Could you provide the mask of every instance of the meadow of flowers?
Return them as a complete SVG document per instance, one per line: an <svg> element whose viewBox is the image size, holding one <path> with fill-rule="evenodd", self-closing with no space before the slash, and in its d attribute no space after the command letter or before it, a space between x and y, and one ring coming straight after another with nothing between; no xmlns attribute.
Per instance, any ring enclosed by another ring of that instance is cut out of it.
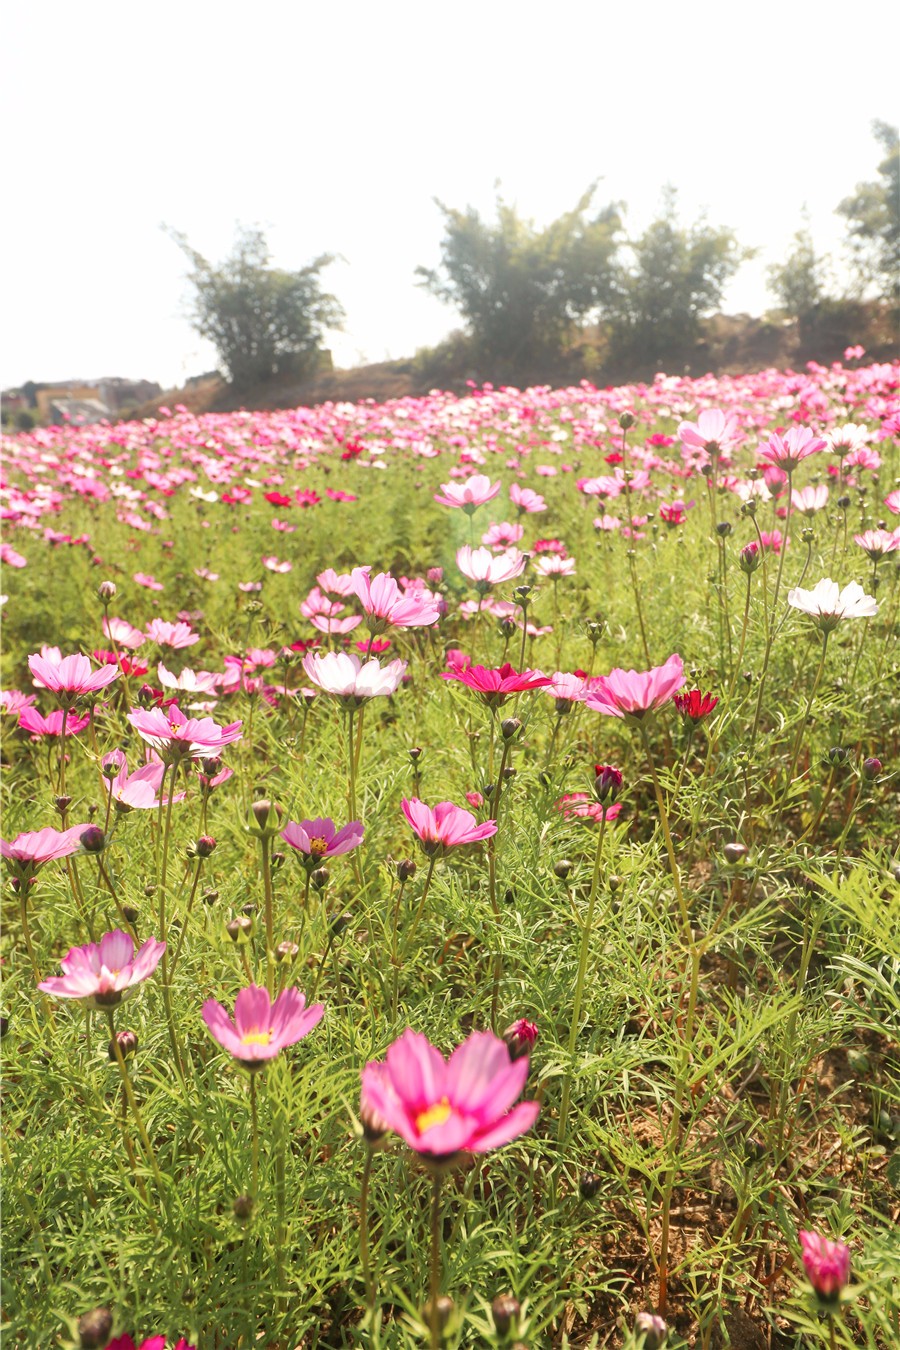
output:
<svg viewBox="0 0 900 1350"><path fill-rule="evenodd" d="M472 388L467 395L198 417L179 406L141 423L32 431L3 441L3 811L4 1331L11 1345L167 1347L484 1346L895 1346L900 1339L900 845L897 788L900 753L900 364L867 365L855 350L844 365L613 388Z"/></svg>

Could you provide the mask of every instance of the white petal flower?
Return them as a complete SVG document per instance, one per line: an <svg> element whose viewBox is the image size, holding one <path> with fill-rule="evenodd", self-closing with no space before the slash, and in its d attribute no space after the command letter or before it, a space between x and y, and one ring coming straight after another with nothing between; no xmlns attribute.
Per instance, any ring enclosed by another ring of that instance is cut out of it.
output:
<svg viewBox="0 0 900 1350"><path fill-rule="evenodd" d="M788 593L788 604L813 617L822 632L829 632L836 627L841 620L847 618L867 618L875 616L878 608L875 598L867 595L859 583L853 581L839 591L838 584L828 578L823 578L812 590L796 587Z"/></svg>

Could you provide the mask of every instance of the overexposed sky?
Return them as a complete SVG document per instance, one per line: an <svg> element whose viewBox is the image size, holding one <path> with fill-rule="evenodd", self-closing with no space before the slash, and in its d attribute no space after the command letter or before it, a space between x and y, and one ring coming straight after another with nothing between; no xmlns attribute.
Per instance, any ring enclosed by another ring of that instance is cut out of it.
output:
<svg viewBox="0 0 900 1350"><path fill-rule="evenodd" d="M7 0L4 26L4 273L0 384L108 376L155 379L167 387L217 365L214 350L195 335L185 317L188 263L159 225L183 231L196 249L215 262L229 253L237 221L262 226L278 266L295 269L324 251L343 255L322 277L347 311L345 331L327 338L339 366L406 356L460 326L457 314L415 286L415 266L438 264L443 226L433 198L492 217L497 181L506 200L543 225L573 206L589 183L600 178L595 204L624 199L628 229L637 234L655 217L665 182L677 186L682 219L731 226L760 256L743 267L726 294L726 310L759 313L773 303L765 288L765 266L784 258L806 207L817 248L839 257L845 228L833 210L860 180L875 178L881 151L871 133L871 120L897 121L897 98L890 95L888 52L900 50L900 13L892 0L864 0L849 8L789 0L734 7L706 0L628 5L597 0L456 0L452 3L283 0L158 0L143 6L96 0Z"/></svg>

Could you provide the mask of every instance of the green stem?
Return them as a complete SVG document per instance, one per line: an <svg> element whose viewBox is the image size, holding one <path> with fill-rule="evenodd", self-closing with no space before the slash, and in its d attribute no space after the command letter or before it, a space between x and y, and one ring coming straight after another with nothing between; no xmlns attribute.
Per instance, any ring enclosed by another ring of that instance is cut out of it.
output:
<svg viewBox="0 0 900 1350"><path fill-rule="evenodd" d="M640 720L638 724L641 733L653 783L674 886L683 928L686 935L689 939L691 930L689 917L682 889L680 875L671 834L666 806L659 782L644 721Z"/></svg>
<svg viewBox="0 0 900 1350"><path fill-rule="evenodd" d="M370 1310L374 1307L375 1291L371 1273L368 1218L369 1204L369 1196L373 1149L367 1143L366 1147L360 1198L360 1255L366 1294L366 1302Z"/></svg>
<svg viewBox="0 0 900 1350"><path fill-rule="evenodd" d="M768 629L764 654L763 669L760 676L756 708L751 736L749 752L752 755L758 730L771 650L776 635L774 625L784 565L789 539L789 533L792 505L792 476L788 470L788 489L787 512L783 537L779 557L779 564L771 607L772 622Z"/></svg>
<svg viewBox="0 0 900 1350"><path fill-rule="evenodd" d="M188 922L191 913L195 898L202 865L202 860L198 858L196 864L192 886L178 942L172 963L172 974L174 975L175 968L181 952L187 930Z"/></svg>
<svg viewBox="0 0 900 1350"><path fill-rule="evenodd" d="M422 895L411 926L404 942L401 959L405 959L408 953L423 913L432 878L433 871L437 860L437 853L433 853L430 858Z"/></svg>
<svg viewBox="0 0 900 1350"><path fill-rule="evenodd" d="M432 1177L431 1232L430 1257L430 1296L429 1317L431 1350L440 1350L440 1324L439 1305L441 1274L441 1208L440 1204L442 1179L440 1171L435 1170Z"/></svg>
<svg viewBox="0 0 900 1350"><path fill-rule="evenodd" d="M267 832L263 831L260 842L264 890L264 905L266 936L266 954L267 988L271 1000L274 992L275 976L274 935L274 916L273 895L270 860L270 839Z"/></svg>
<svg viewBox="0 0 900 1350"><path fill-rule="evenodd" d="M599 888L602 850L605 833L607 813L605 805L602 810L601 822L595 855L594 866L586 916L583 924L580 954L575 986L569 1035L567 1067L563 1087L557 1135L558 1143L564 1143L569 1109L573 1066L593 922L595 906Z"/></svg>
<svg viewBox="0 0 900 1350"><path fill-rule="evenodd" d="M257 1070L250 1070L250 1077L251 1137L251 1195L255 1202L258 1196L259 1158L259 1137L257 1091Z"/></svg>
<svg viewBox="0 0 900 1350"><path fill-rule="evenodd" d="M812 688L808 698L804 714L795 739L788 773L785 782L785 786L776 815L776 820L780 820L790 791L803 737L807 726L812 706L824 668L829 634L826 630L822 636L822 653Z"/></svg>
<svg viewBox="0 0 900 1350"><path fill-rule="evenodd" d="M132 1084L116 1033L112 1009L107 1009L106 1013L112 1045L130 1110L145 1152L152 1169L161 1201L167 1206L166 1192L159 1167L134 1095Z"/></svg>

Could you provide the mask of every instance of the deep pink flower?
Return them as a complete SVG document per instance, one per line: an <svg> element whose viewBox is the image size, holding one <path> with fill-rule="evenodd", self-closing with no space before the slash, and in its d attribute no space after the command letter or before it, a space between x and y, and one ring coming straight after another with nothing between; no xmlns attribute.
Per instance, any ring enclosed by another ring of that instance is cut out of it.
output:
<svg viewBox="0 0 900 1350"><path fill-rule="evenodd" d="M676 652L663 665L644 672L615 668L606 676L599 676L585 698L586 706L593 710L629 720L638 719L667 703L685 682L681 657Z"/></svg>
<svg viewBox="0 0 900 1350"><path fill-rule="evenodd" d="M528 1072L527 1055L512 1061L506 1043L491 1032L474 1032L453 1051L448 1062L425 1036L408 1029L388 1048L384 1063L369 1062L362 1072L362 1112L374 1112L423 1159L446 1165L460 1152L482 1153L511 1142L533 1126L540 1108L535 1100L512 1105L523 1090Z"/></svg>
<svg viewBox="0 0 900 1350"><path fill-rule="evenodd" d="M816 1293L825 1300L834 1300L850 1280L850 1251L847 1245L839 1241L832 1241L812 1231L800 1230L799 1235L805 1272Z"/></svg>
<svg viewBox="0 0 900 1350"><path fill-rule="evenodd" d="M65 712L59 708L44 716L31 706L21 710L18 727L30 733L33 738L44 737L61 737ZM80 715L70 712L66 720L66 737L77 735L86 729L91 721L88 714Z"/></svg>
<svg viewBox="0 0 900 1350"><path fill-rule="evenodd" d="M461 682L479 694L489 707L500 707L509 696L548 685L552 682L539 671L526 670L520 673L515 670L509 662L498 668L489 668L479 665L470 665L464 668L442 673L442 678Z"/></svg>
<svg viewBox="0 0 900 1350"><path fill-rule="evenodd" d="M460 507L470 515L479 507L496 496L501 490L500 480L492 484L487 475L476 474L459 483L446 483L441 485L441 494L434 494L434 499L440 503L450 507Z"/></svg>
<svg viewBox="0 0 900 1350"><path fill-rule="evenodd" d="M22 882L30 882L40 867L49 861L65 857L77 852L80 846L80 834L89 827L84 823L60 832L50 826L34 832L19 833L11 842L0 840L0 854L6 861L11 872Z"/></svg>
<svg viewBox="0 0 900 1350"><path fill-rule="evenodd" d="M58 695L61 701L71 703L77 696L98 692L120 677L118 668L109 666L93 669L88 658L79 654L69 656L57 661L48 660L44 656L33 654L28 657L28 664L37 686L44 687Z"/></svg>
<svg viewBox="0 0 900 1350"><path fill-rule="evenodd" d="M182 622L173 623L158 619L154 619L146 626L146 639L162 646L166 646L173 650L183 649L199 641L199 634L193 632L189 624Z"/></svg>
<svg viewBox="0 0 900 1350"><path fill-rule="evenodd" d="M659 506L659 515L666 525L670 527L676 527L684 524L686 519L685 509L685 502L678 500L668 504L664 503Z"/></svg>
<svg viewBox="0 0 900 1350"><path fill-rule="evenodd" d="M93 943L71 948L60 964L64 975L43 980L38 986L41 991L60 998L85 999L91 1007L110 1008L136 992L136 986L154 972L166 947L165 943L149 937L135 956L133 939L120 929L104 935L99 944Z"/></svg>
<svg viewBox="0 0 900 1350"><path fill-rule="evenodd" d="M489 820L479 825L472 813L448 801L438 803L433 810L416 797L401 801L401 809L427 855L442 855L447 848L479 841L495 835L497 829L497 821Z"/></svg>
<svg viewBox="0 0 900 1350"><path fill-rule="evenodd" d="M361 603L366 615L369 629L373 633L381 632L390 626L411 628L433 625L440 617L440 610L432 600L420 592L403 592L391 573L379 573L374 577L370 577L370 568L353 568L352 572L354 593Z"/></svg>
<svg viewBox="0 0 900 1350"><path fill-rule="evenodd" d="M318 1002L307 1009L305 995L295 988L284 989L272 1003L267 989L251 984L237 994L233 1022L224 1007L213 998L206 1000L201 1015L208 1029L218 1043L245 1067L256 1069L308 1034L322 1018L325 1008Z"/></svg>
<svg viewBox="0 0 900 1350"><path fill-rule="evenodd" d="M217 756L223 747L242 738L242 721L236 721L221 728L209 716L197 719L185 717L176 704L166 709L136 710L128 714L128 719L144 740L154 748L166 764L176 763L185 758L193 759Z"/></svg>
<svg viewBox="0 0 900 1350"><path fill-rule="evenodd" d="M782 436L775 432L771 433L768 443L758 454L761 459L790 474L802 460L828 447L827 442L813 433L811 429L794 425Z"/></svg>
<svg viewBox="0 0 900 1350"><path fill-rule="evenodd" d="M680 693L676 693L673 700L676 708L685 720L696 726L707 718L718 703L718 698L708 693L704 696L701 690L697 689Z"/></svg>
<svg viewBox="0 0 900 1350"><path fill-rule="evenodd" d="M601 821L604 814L604 805L586 792L575 792L566 794L556 801L556 807L564 817L597 821ZM622 810L622 803L613 803L605 808L606 821L614 821Z"/></svg>
<svg viewBox="0 0 900 1350"><path fill-rule="evenodd" d="M304 855L303 862L316 866L324 859L346 853L359 845L364 838L364 827L361 821L352 821L337 830L331 818L313 818L298 823L289 821L280 835L292 848Z"/></svg>
<svg viewBox="0 0 900 1350"><path fill-rule="evenodd" d="M164 1350L166 1339L165 1335L158 1335L145 1339L137 1348L130 1334L123 1334L107 1344L106 1350ZM196 1347L189 1345L186 1339L182 1337L178 1341L173 1350L196 1350Z"/></svg>

